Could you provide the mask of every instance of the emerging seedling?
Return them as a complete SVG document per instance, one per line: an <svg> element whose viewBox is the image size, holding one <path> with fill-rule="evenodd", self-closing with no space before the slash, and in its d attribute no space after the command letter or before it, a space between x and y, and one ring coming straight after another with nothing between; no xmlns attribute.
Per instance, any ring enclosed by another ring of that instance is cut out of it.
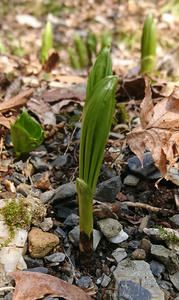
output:
<svg viewBox="0 0 179 300"><path fill-rule="evenodd" d="M42 128L37 122L33 120L27 112L25 109L21 114L16 120L14 124L10 123L11 128L10 131L11 139L14 147L14 151L15 151L17 157L19 157L28 153L36 148L43 142L44 136L44 132Z"/></svg>
<svg viewBox="0 0 179 300"><path fill-rule="evenodd" d="M146 19L144 24L141 42L141 73L148 73L148 74L156 70L156 45L157 44L156 37L156 27L153 19L152 14L149 14Z"/></svg>
<svg viewBox="0 0 179 300"><path fill-rule="evenodd" d="M87 53L88 55L89 65L92 65L92 58L93 52L96 57L97 53L97 36L90 31L89 31L87 36L86 39L86 43Z"/></svg>
<svg viewBox="0 0 179 300"><path fill-rule="evenodd" d="M108 75L108 73L112 72L112 68L107 72L103 66L103 72L100 72L100 79L98 75L99 68L95 68L98 65L97 60L100 61L100 56L103 57L101 64L109 68L110 63L106 64L106 57L103 52L102 52L97 59L92 69L88 82L88 87L90 82L90 87L88 91L87 103L84 105L82 124L82 131L80 145L79 170L79 177L76 182L77 188L79 208L80 223L80 244L79 244L81 255L83 262L88 263L88 267L92 261L93 249L93 216L92 207L93 197L99 174L104 152L105 147L110 128L111 126L115 103L115 93L118 80L117 76ZM96 82L94 82L94 78L99 78ZM109 47L107 51L109 53ZM108 57L109 61L110 57Z"/></svg>
<svg viewBox="0 0 179 300"><path fill-rule="evenodd" d="M48 60L49 54L49 50L52 49L53 49L53 35L51 22L48 21L46 24L42 39L41 56L41 63L43 64Z"/></svg>
<svg viewBox="0 0 179 300"><path fill-rule="evenodd" d="M87 60L86 46L85 45L82 39L79 35L79 34L76 33L74 36L74 40L76 49L79 59L80 65L82 68L86 66Z"/></svg>

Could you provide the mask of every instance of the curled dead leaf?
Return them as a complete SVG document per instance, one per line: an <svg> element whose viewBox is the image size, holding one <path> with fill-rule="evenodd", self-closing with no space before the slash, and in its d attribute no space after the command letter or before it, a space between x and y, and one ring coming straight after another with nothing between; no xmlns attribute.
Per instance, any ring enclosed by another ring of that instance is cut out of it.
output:
<svg viewBox="0 0 179 300"><path fill-rule="evenodd" d="M56 277L49 275L41 273L35 272L28 272L30 271L24 272L20 271L18 272L13 272L8 275L14 278L16 284L15 289L13 296L13 300L36 300L45 296L49 295L53 297L61 297L67 300L89 300L92 298L83 291L83 290Z"/></svg>
<svg viewBox="0 0 179 300"><path fill-rule="evenodd" d="M132 150L138 157L142 164L143 154L146 149L150 150L156 166L160 171L165 178L165 179L169 179L169 175L167 172L167 162L171 168L175 164L179 157L179 119L178 115L179 109L179 88L176 86L173 91L169 98L164 98L154 106L152 100L151 91L149 81L145 79L146 86L145 91L145 95L144 99L141 104L141 113L140 111L141 126L135 128L132 132L127 135L127 142Z"/></svg>

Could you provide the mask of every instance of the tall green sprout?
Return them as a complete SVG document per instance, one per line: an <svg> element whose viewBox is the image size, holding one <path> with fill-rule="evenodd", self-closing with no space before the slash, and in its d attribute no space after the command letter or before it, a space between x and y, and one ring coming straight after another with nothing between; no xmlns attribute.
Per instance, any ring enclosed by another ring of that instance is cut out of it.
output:
<svg viewBox="0 0 179 300"><path fill-rule="evenodd" d="M53 48L53 37L52 26L50 21L49 20L46 24L42 39L41 56L41 63L44 64L48 59L49 54L49 50Z"/></svg>
<svg viewBox="0 0 179 300"><path fill-rule="evenodd" d="M79 177L76 182L77 188L79 206L80 226L80 241L79 245L82 259L89 265L92 259L93 249L93 216L92 207L93 197L99 174L104 152L105 147L110 128L111 126L115 103L115 93L118 80L117 76L112 76L111 60L110 55L110 47L106 47L98 57L93 67L88 80L87 97L83 112L82 127L82 131L80 145L79 170ZM107 56L103 54L107 52ZM104 71L99 72L99 69ZM102 69L99 68L101 64Z"/></svg>
<svg viewBox="0 0 179 300"><path fill-rule="evenodd" d="M156 32L156 27L153 19L152 14L149 14L146 19L144 24L141 42L141 73L150 73L156 70L156 47L157 43Z"/></svg>

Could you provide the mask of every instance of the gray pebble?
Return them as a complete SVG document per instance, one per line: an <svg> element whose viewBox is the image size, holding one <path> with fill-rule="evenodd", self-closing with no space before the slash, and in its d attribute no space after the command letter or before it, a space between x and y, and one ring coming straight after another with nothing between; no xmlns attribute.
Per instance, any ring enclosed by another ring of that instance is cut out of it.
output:
<svg viewBox="0 0 179 300"><path fill-rule="evenodd" d="M179 214L177 214L173 216L170 218L170 220L175 227L178 228L179 228Z"/></svg>
<svg viewBox="0 0 179 300"><path fill-rule="evenodd" d="M57 252L52 254L48 256L43 257L48 261L51 262L57 262L59 263L64 261L65 259L65 254L61 252Z"/></svg>
<svg viewBox="0 0 179 300"><path fill-rule="evenodd" d="M107 287L111 280L111 278L105 274L104 275L102 278L101 285L103 287Z"/></svg>
<svg viewBox="0 0 179 300"><path fill-rule="evenodd" d="M128 175L124 178L124 182L122 182L126 185L131 186L137 186L137 184L138 184L140 179L137 177L133 175Z"/></svg>
<svg viewBox="0 0 179 300"><path fill-rule="evenodd" d="M114 202L116 198L116 195L120 192L121 188L121 181L120 176L115 176L97 185L95 192L94 199L96 199L103 202Z"/></svg>
<svg viewBox="0 0 179 300"><path fill-rule="evenodd" d="M50 203L50 201L54 195L56 193L52 190L48 190L50 191L47 191L43 193L41 193L40 197L40 201L44 204Z"/></svg>
<svg viewBox="0 0 179 300"><path fill-rule="evenodd" d="M79 221L79 216L73 213L69 215L65 220L63 224L66 226L74 226L78 225Z"/></svg>
<svg viewBox="0 0 179 300"><path fill-rule="evenodd" d="M42 171L42 172L45 171L49 170L49 164L42 160L42 159L38 157L34 157L32 158L31 158L30 162L31 162L35 169L39 171L39 172Z"/></svg>
<svg viewBox="0 0 179 300"><path fill-rule="evenodd" d="M77 283L77 286L81 287L85 287L88 288L91 284L92 281L90 277L88 276L83 276L77 281L76 285Z"/></svg>
<svg viewBox="0 0 179 300"><path fill-rule="evenodd" d="M65 184L64 184L58 187L55 191L55 193L52 200L54 201L61 200L67 198L72 197L76 195L76 183L74 182L70 182Z"/></svg>
<svg viewBox="0 0 179 300"><path fill-rule="evenodd" d="M154 276L156 276L158 279L164 271L165 269L164 265L156 261L152 260L150 263L150 268Z"/></svg>
<svg viewBox="0 0 179 300"><path fill-rule="evenodd" d="M118 292L118 299L121 300L125 299L130 300L151 300L151 294L148 290L144 288L132 281L128 280L123 280L119 282L121 283L120 284Z"/></svg>

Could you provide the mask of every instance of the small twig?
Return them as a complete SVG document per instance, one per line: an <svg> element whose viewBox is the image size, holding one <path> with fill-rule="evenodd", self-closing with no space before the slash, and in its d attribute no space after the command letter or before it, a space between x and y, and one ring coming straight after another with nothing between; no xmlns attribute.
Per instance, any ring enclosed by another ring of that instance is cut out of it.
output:
<svg viewBox="0 0 179 300"><path fill-rule="evenodd" d="M132 207L134 207L143 208L153 212L165 211L171 213L173 213L173 210L164 209L162 208L154 207L150 205L144 203L136 202L132 202L126 201L124 202L127 206Z"/></svg>
<svg viewBox="0 0 179 300"><path fill-rule="evenodd" d="M13 290L15 289L15 287L9 286L5 287L0 287L0 291Z"/></svg>

